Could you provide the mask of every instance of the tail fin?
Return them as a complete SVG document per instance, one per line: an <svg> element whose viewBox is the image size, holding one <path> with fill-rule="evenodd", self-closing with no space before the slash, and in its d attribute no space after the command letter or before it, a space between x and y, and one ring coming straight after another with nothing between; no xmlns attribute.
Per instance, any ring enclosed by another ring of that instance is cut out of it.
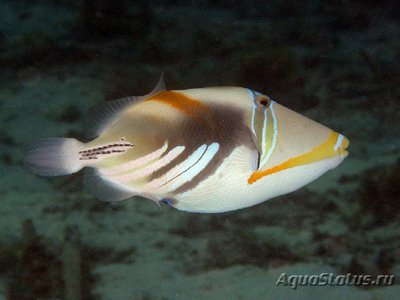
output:
<svg viewBox="0 0 400 300"><path fill-rule="evenodd" d="M56 176L74 173L80 170L83 166L82 162L79 159L79 151L83 148L83 144L75 139L69 138L47 138L38 140L24 147L23 154L25 166L32 172L38 175L45 176Z"/></svg>

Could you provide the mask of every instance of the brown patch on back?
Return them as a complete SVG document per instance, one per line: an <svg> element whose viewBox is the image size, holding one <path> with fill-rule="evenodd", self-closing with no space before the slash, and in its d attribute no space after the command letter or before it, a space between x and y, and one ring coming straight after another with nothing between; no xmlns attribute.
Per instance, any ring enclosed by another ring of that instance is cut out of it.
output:
<svg viewBox="0 0 400 300"><path fill-rule="evenodd" d="M169 144L174 146L185 145L185 150L174 163L166 166L153 173L151 180L162 176L177 165L185 160L198 148L204 144L209 145L215 142L219 143L220 147L216 155L206 167L190 181L185 183L172 192L170 192L176 195L195 188L199 183L213 174L222 163L227 156L232 152L234 148L243 144L251 148L255 147L253 142L251 133L244 123L244 117L241 111L231 107L222 106L213 104L208 108L210 112L207 116L207 119L203 119L201 123L197 119L189 118L168 137ZM217 121L216 126L208 124L211 119L213 123Z"/></svg>

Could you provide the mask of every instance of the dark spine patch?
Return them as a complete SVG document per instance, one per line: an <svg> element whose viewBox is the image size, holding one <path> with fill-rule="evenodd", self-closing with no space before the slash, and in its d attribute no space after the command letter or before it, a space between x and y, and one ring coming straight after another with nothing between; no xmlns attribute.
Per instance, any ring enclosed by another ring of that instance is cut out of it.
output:
<svg viewBox="0 0 400 300"><path fill-rule="evenodd" d="M134 145L128 142L126 142L124 138L120 138L120 143L114 143L100 146L95 148L83 150L78 152L80 155L79 160L95 160L102 156L119 153L124 153L131 148L135 146Z"/></svg>

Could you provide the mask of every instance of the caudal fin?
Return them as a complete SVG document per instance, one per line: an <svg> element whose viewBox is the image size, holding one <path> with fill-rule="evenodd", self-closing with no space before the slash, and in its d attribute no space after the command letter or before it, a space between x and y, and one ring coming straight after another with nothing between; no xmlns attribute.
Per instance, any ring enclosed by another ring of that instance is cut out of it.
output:
<svg viewBox="0 0 400 300"><path fill-rule="evenodd" d="M75 139L69 138L47 138L38 140L24 147L23 154L25 166L32 172L38 175L45 176L59 176L74 173L80 170L84 166L79 159L79 151L83 148L83 144Z"/></svg>

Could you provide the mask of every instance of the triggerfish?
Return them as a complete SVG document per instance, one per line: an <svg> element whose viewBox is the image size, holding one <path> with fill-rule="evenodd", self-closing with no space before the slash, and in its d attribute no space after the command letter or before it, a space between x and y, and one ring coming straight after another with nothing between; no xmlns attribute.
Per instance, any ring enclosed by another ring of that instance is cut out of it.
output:
<svg viewBox="0 0 400 300"><path fill-rule="evenodd" d="M24 158L26 166L34 173L44 176L56 176L74 173L87 166L87 171L84 177L85 185L101 200L114 201L126 199L136 195L148 198L158 203L162 202L177 209L192 212L215 213L235 210L252 206L274 197L294 191L319 177L327 171L339 165L347 155L348 139L336 132L275 102L265 95L247 88L233 87L214 87L180 90L166 90L162 77L155 89L147 95L140 97L129 97L113 101L106 105L94 139L86 143L70 138L53 138L41 139L25 147Z"/></svg>

